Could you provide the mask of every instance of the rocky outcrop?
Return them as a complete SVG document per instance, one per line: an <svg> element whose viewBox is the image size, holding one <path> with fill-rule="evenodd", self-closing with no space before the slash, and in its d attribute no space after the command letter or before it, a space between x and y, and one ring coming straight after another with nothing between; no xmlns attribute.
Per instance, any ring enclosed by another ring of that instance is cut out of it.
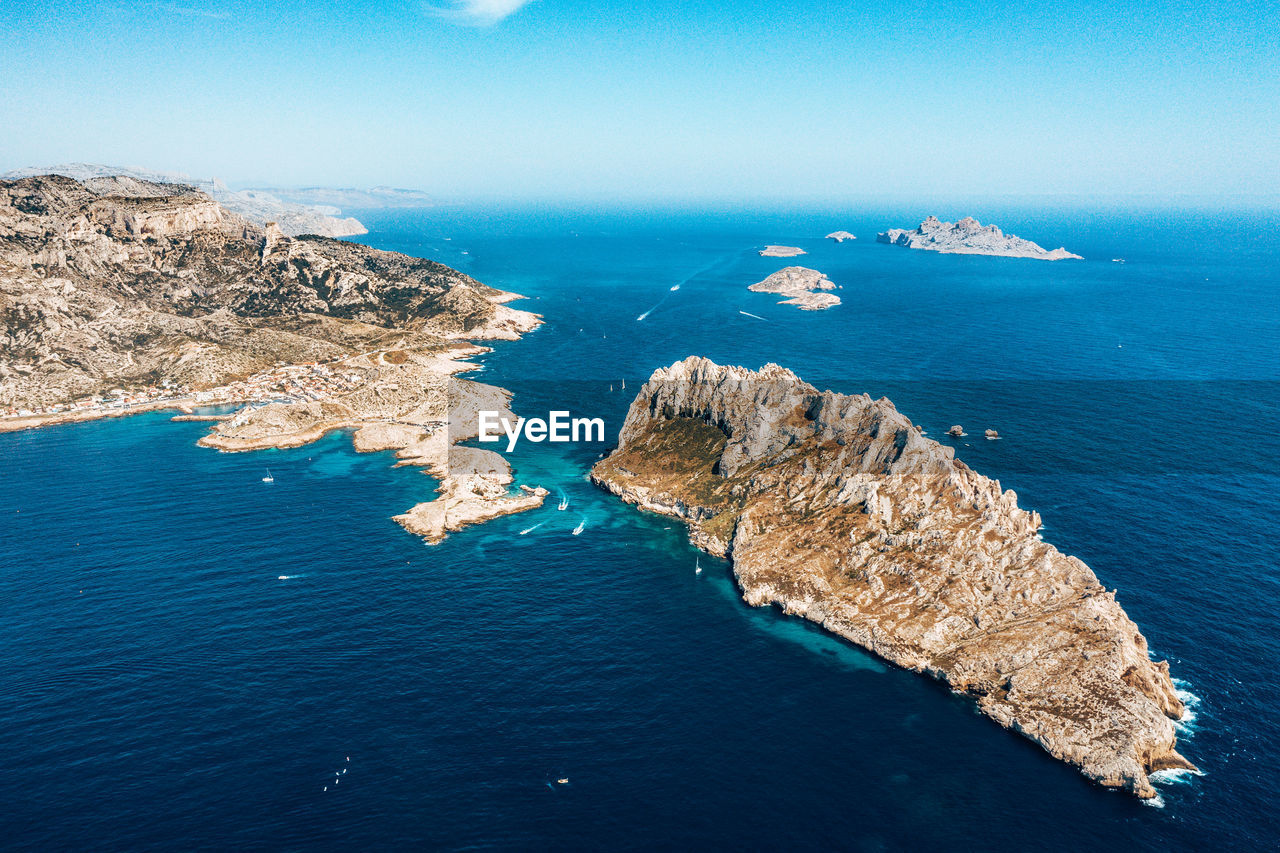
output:
<svg viewBox="0 0 1280 853"><path fill-rule="evenodd" d="M122 388L172 383L200 390L246 376L277 364L322 361L397 343L411 348L446 349L456 340L513 339L538 324L539 318L506 305L515 298L438 263L325 238L290 238L277 227L253 225L195 188L123 178L100 178L83 183L59 175L0 181L0 408L33 409Z"/></svg>
<svg viewBox="0 0 1280 853"><path fill-rule="evenodd" d="M274 222L287 236L313 235L337 238L365 234L368 230L355 218L342 216L338 206L287 200L275 191L253 190L233 191L219 180L194 178L185 174L157 172L152 170L81 163L70 163L46 168L13 170L0 177L6 180L52 174L62 175L80 181L95 191L114 183L120 190L100 194L146 195L154 192L146 186L181 185L199 189L227 210L261 226Z"/></svg>
<svg viewBox="0 0 1280 853"><path fill-rule="evenodd" d="M1046 260L1081 259L1081 256L1068 252L1064 247L1049 251L1028 240L1005 234L995 225L982 226L975 218L966 217L955 223L944 222L930 215L914 230L894 229L878 234L877 242L953 254L970 254L1030 258Z"/></svg>
<svg viewBox="0 0 1280 853"><path fill-rule="evenodd" d="M835 285L819 271L792 265L772 274L762 281L752 285L748 289L755 292L773 293L787 297L779 303L793 305L803 310L822 310L840 304L841 300L833 294L821 292L834 289Z"/></svg>
<svg viewBox="0 0 1280 853"><path fill-rule="evenodd" d="M775 364L753 371L691 358L655 372L630 407L615 451L594 466L592 480L631 504L688 521L693 543L730 559L745 600L752 605L775 604L904 667L934 676L974 700L984 715L1029 738L1099 783L1153 798L1152 772L1192 767L1176 750L1175 721L1184 714L1165 663L1151 661L1146 640L1088 566L1040 540L1040 516L1018 508L1016 495L954 458L954 450L928 439L887 400L822 392Z"/></svg>
<svg viewBox="0 0 1280 853"><path fill-rule="evenodd" d="M764 257L792 257L807 254L804 250L798 247L794 247L773 245L769 245L757 253Z"/></svg>
<svg viewBox="0 0 1280 853"><path fill-rule="evenodd" d="M837 243L841 243L847 240L853 241L857 239L855 235L849 232L841 230L826 235L826 239L834 240Z"/></svg>

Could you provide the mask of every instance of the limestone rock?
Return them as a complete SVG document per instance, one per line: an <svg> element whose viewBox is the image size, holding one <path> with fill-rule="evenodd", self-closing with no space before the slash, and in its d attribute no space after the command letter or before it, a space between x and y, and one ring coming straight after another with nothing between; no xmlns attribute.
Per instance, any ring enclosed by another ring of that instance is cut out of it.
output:
<svg viewBox="0 0 1280 853"><path fill-rule="evenodd" d="M517 337L542 322L537 316L506 305L518 296L497 291L439 263L320 237L290 238L277 226L260 227L231 212L197 188L124 177L95 177L82 183L64 176L47 175L0 182L0 409L33 409L122 388L173 383L199 390L244 377L277 364L325 361L398 341L407 348L449 350L459 340Z"/></svg>
<svg viewBox="0 0 1280 853"><path fill-rule="evenodd" d="M335 238L365 234L367 230L359 221L351 217L340 217L340 208L331 205L285 200L278 191L250 190L233 191L217 179L201 179L178 173L167 173L144 169L81 163L73 163L36 169L20 169L6 173L0 178L13 179L52 174L62 175L80 181L100 194L146 195L155 192L145 187L183 185L202 191L229 211L239 215L260 226L274 221L287 236L315 235ZM118 191L109 190L113 183Z"/></svg>
<svg viewBox="0 0 1280 853"><path fill-rule="evenodd" d="M1017 496L954 458L954 450L925 437L887 399L822 392L773 363L754 371L693 357L656 371L631 404L614 452L596 464L591 479L629 503L688 521L693 544L730 559L745 601L753 605L775 604L906 668L931 675L972 698L984 715L1029 738L1098 783L1154 798L1150 774L1163 769L1195 769L1177 752L1174 722L1184 714L1165 663L1151 661L1146 640L1087 565L1040 540L1040 516L1017 507Z"/></svg>
<svg viewBox="0 0 1280 853"><path fill-rule="evenodd" d="M788 297L779 303L795 305L803 310L821 310L840 304L841 300L833 294L814 291L830 291L836 286L819 271L792 265L772 274L762 281L752 285L748 289L755 292L773 293Z"/></svg>
<svg viewBox="0 0 1280 853"><path fill-rule="evenodd" d="M757 253L764 257L791 257L806 254L804 250L798 247L794 247L773 245L769 245Z"/></svg>
<svg viewBox="0 0 1280 853"><path fill-rule="evenodd" d="M847 231L837 231L826 235L826 239L830 239L838 243L848 240L852 241L857 239L855 235Z"/></svg>
<svg viewBox="0 0 1280 853"><path fill-rule="evenodd" d="M891 229L877 235L878 242L952 254L972 254L1054 260L1082 258L1062 248L1049 251L1028 240L1005 234L995 225L982 226L975 218L966 217L955 223L943 222L934 216L928 216L915 230Z"/></svg>

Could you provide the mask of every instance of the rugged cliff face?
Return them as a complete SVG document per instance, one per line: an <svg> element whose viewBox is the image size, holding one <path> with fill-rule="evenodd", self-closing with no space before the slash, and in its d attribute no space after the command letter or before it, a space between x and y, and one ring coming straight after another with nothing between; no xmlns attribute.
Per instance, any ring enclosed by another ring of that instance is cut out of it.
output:
<svg viewBox="0 0 1280 853"><path fill-rule="evenodd" d="M280 363L323 361L378 347L446 348L455 339L514 338L538 324L538 317L503 305L513 298L438 263L319 237L289 238L274 226L259 227L228 211L203 193L189 187L123 178L97 178L81 182L62 176L40 176L0 182L0 407L37 408L121 387L172 382L197 388L214 386Z"/></svg>
<svg viewBox="0 0 1280 853"><path fill-rule="evenodd" d="M757 371L721 366L696 357L655 372L631 406L614 452L594 466L592 480L631 503L689 521L692 541L710 552L730 557L745 600L754 605L776 604L904 667L931 674L974 698L985 715L1033 740L1103 785L1124 788L1143 798L1156 796L1148 776L1156 770L1193 767L1176 752L1174 721L1184 714L1165 663L1149 660L1146 639L1086 565L1039 540L1040 517L1017 507L1016 495L953 458L954 451L924 437L888 400L821 392L774 364Z"/></svg>

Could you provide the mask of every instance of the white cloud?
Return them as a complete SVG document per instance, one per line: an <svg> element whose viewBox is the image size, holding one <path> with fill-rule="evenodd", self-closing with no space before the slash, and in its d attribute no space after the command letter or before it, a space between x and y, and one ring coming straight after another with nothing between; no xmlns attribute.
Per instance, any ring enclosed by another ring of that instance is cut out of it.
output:
<svg viewBox="0 0 1280 853"><path fill-rule="evenodd" d="M491 26L505 19L533 0L452 0L451 6L445 7L431 6L431 10L442 17L457 23L475 26Z"/></svg>

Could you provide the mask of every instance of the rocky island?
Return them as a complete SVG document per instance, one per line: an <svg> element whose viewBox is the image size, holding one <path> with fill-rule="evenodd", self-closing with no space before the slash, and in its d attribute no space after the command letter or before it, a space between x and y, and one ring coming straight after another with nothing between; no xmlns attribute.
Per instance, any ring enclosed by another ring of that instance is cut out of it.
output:
<svg viewBox="0 0 1280 853"><path fill-rule="evenodd" d="M847 240L857 240L856 236L849 232L841 230L826 235L826 239L830 239L837 243L841 243Z"/></svg>
<svg viewBox="0 0 1280 853"><path fill-rule="evenodd" d="M592 481L638 507L686 520L694 545L729 558L744 598L750 605L777 605L897 664L942 680L1001 725L1026 736L1102 785L1125 789L1142 798L1156 797L1150 776L1160 770L1195 769L1177 752L1174 722L1185 714L1164 662L1151 661L1146 639L1087 565L1040 540L1040 517L1018 507L1016 495L954 458L954 450L927 438L887 400L822 392L775 364L757 371L718 365L696 356L655 372L631 405L614 451L593 467Z"/></svg>
<svg viewBox="0 0 1280 853"><path fill-rule="evenodd" d="M764 257L793 257L806 254L804 250L798 247L794 247L773 245L769 245L757 253Z"/></svg>
<svg viewBox="0 0 1280 853"><path fill-rule="evenodd" d="M541 323L539 316L506 305L519 296L494 289L438 263L321 237L288 238L275 226L258 227L192 187L114 177L84 180L52 175L0 182L0 431L170 407L257 402L218 422L200 444L229 451L298 446L337 428L353 429L357 450L395 449L403 464L424 465L440 483L441 499L416 506L397 519L432 542L468 523L537 506L546 492L533 488L509 495L510 469L497 453L452 445L475 434L476 408L507 410L507 392L454 376L477 366L461 359L487 351L471 342L488 339L513 340Z"/></svg>
<svg viewBox="0 0 1280 853"><path fill-rule="evenodd" d="M984 255L1041 259L1046 260L1083 259L1078 255L1069 252L1064 248L1045 250L1034 242L1005 234L995 225L982 226L975 218L966 217L955 223L940 221L936 216L928 216L915 230L891 229L877 235L877 242L943 253Z"/></svg>
<svg viewBox="0 0 1280 853"><path fill-rule="evenodd" d="M773 293L787 297L779 303L793 305L803 310L823 310L840 304L841 300L833 294L822 292L834 289L835 285L819 271L792 265L772 274L762 281L752 285L748 289L754 292Z"/></svg>

